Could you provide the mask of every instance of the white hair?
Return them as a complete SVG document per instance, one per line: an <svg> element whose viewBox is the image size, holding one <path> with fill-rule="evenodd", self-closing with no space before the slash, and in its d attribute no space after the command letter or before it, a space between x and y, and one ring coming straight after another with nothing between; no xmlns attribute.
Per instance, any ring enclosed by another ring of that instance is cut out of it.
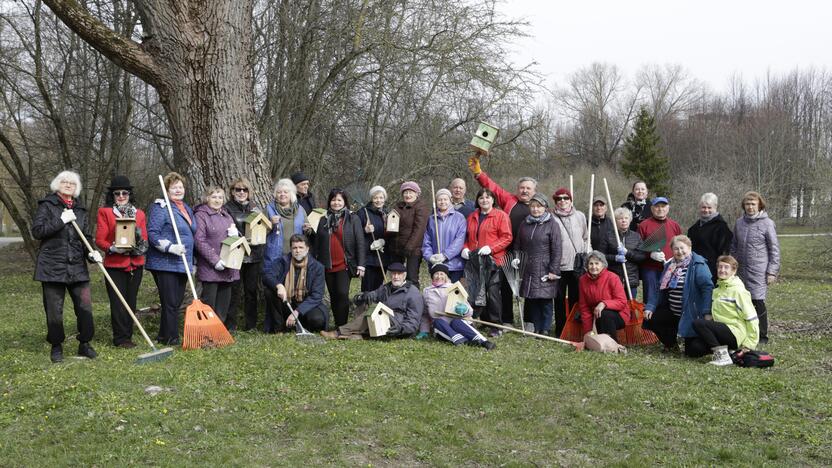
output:
<svg viewBox="0 0 832 468"><path fill-rule="evenodd" d="M524 182L532 182L533 185L536 190L538 184L537 180L531 177L526 176L520 178L517 183L518 186Z"/></svg>
<svg viewBox="0 0 832 468"><path fill-rule="evenodd" d="M621 218L625 218L632 219L632 214L629 209L623 207L619 207L614 210L614 216L616 219Z"/></svg>
<svg viewBox="0 0 832 468"><path fill-rule="evenodd" d="M58 192L60 187L60 183L64 181L75 182L75 192L73 193L73 197L77 197L80 195L82 188L80 177L76 172L66 170L60 173L51 181L50 185L50 189L54 192Z"/></svg>
<svg viewBox="0 0 832 468"><path fill-rule="evenodd" d="M716 194L709 192L702 195L699 203L703 205L703 203L716 209L718 208L718 198Z"/></svg>
<svg viewBox="0 0 832 468"><path fill-rule="evenodd" d="M295 204L297 201L297 190L296 186L291 179L285 178L278 180L274 187L273 195L275 199L279 189L286 189L289 193L290 199L290 203Z"/></svg>

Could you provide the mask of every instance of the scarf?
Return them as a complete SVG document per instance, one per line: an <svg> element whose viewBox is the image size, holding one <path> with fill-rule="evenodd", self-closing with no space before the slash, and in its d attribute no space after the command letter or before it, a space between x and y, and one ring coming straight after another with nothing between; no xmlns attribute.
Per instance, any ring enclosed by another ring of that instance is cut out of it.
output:
<svg viewBox="0 0 832 468"><path fill-rule="evenodd" d="M331 233L334 233L337 228L339 220L343 217L345 217L346 208L342 208L341 210L335 211L331 209L327 209L327 219L329 228Z"/></svg>
<svg viewBox="0 0 832 468"><path fill-rule="evenodd" d="M709 222L719 215L719 214L720 213L716 212L711 215L707 216L700 216L699 225L701 226Z"/></svg>
<svg viewBox="0 0 832 468"><path fill-rule="evenodd" d="M181 200L171 200L173 203L177 208L184 218L189 225L192 225L192 221L189 215L187 210L185 209L184 202Z"/></svg>
<svg viewBox="0 0 832 468"><path fill-rule="evenodd" d="M297 304L303 301L306 296L306 276L308 264L308 254L299 262L291 256L290 267L284 282L284 286L287 292L287 297Z"/></svg>
<svg viewBox="0 0 832 468"><path fill-rule="evenodd" d="M561 217L566 217L571 215L575 212L573 204L568 210L562 210L556 206L553 210L555 214Z"/></svg>
<svg viewBox="0 0 832 468"><path fill-rule="evenodd" d="M74 207L75 203L75 199L74 198L66 199L62 197L64 196L59 195L58 197L65 206L67 210L68 209L72 210Z"/></svg>
<svg viewBox="0 0 832 468"><path fill-rule="evenodd" d="M136 219L136 208L131 203L127 203L123 205L113 205L113 210L116 216L120 218L131 218Z"/></svg>
<svg viewBox="0 0 832 468"><path fill-rule="evenodd" d="M280 229L283 233L282 252L287 253L291 250L290 240L291 236L294 231L294 219L297 214L298 207L300 206L296 203L291 204L287 207L283 208L274 200L273 206L280 219Z"/></svg>
<svg viewBox="0 0 832 468"><path fill-rule="evenodd" d="M692 255L689 255L680 262L674 259L671 262L664 274L661 280L660 289L676 288L680 275L683 270L687 269L692 259Z"/></svg>
<svg viewBox="0 0 832 468"><path fill-rule="evenodd" d="M539 217L535 217L530 214L526 217L525 222L528 224L541 224L548 221L551 217L551 212L550 214L548 211Z"/></svg>
<svg viewBox="0 0 832 468"><path fill-rule="evenodd" d="M135 245L131 251L126 255L137 256L144 255L147 251L149 246L148 241L143 238L140 227L136 223L135 232ZM136 219L137 213L136 207L130 203L127 203L123 205L113 205L113 212L117 218L127 218Z"/></svg>

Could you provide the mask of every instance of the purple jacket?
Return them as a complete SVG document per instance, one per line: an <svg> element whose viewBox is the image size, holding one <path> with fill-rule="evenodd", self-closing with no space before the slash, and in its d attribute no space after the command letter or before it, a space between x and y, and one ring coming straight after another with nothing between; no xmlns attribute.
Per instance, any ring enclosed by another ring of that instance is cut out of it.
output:
<svg viewBox="0 0 832 468"><path fill-rule="evenodd" d="M464 216L451 207L444 215L438 214L439 229L441 246L441 252L449 259L446 263L450 271L463 271L465 265L461 255L464 245L466 234L467 222ZM435 228L435 218L431 212L426 231L425 230L421 249L423 258L428 261L430 256L438 252L436 241Z"/></svg>
<svg viewBox="0 0 832 468"><path fill-rule="evenodd" d="M233 282L239 280L239 270L227 268L221 271L214 268L220 258L221 247L222 243L228 236L227 230L230 226L235 225L234 219L223 206L219 212L202 203L194 209L197 224L197 229L194 235L198 280L205 282Z"/></svg>
<svg viewBox="0 0 832 468"><path fill-rule="evenodd" d="M766 275L778 275L780 267L780 251L774 223L763 210L757 218L750 218L744 215L737 219L735 226L730 252L739 263L738 275L742 280L751 295L753 300L765 300L767 290Z"/></svg>

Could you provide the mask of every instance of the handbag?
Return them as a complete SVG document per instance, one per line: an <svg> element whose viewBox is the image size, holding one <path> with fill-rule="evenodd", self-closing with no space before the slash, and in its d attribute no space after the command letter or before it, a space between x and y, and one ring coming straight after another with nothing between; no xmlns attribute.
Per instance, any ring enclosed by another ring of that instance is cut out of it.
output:
<svg viewBox="0 0 832 468"><path fill-rule="evenodd" d="M617 353L626 354L627 350L625 346L621 345L617 342L608 334L598 334L593 320L593 329L584 335L584 344L586 349L604 353Z"/></svg>
<svg viewBox="0 0 832 468"><path fill-rule="evenodd" d="M573 272L578 276L582 275L585 271L585 261L588 254L585 252L579 252L573 240L572 240L570 232L565 225L562 218L558 216L558 218L563 226L567 236L569 239L576 253L573 262Z"/></svg>

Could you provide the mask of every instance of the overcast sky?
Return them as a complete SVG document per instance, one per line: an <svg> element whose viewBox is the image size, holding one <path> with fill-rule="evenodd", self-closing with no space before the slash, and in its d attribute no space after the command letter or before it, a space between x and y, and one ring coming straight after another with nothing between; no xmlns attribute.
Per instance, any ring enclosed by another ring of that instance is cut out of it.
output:
<svg viewBox="0 0 832 468"><path fill-rule="evenodd" d="M505 0L497 8L512 18L523 18L530 22L530 37L519 42L514 49L515 64L538 62L538 70L546 76L546 85L563 84L570 73L593 62L608 62L618 65L629 79L643 63L678 63L687 69L691 75L707 83L716 91L725 90L730 77L738 72L747 81L764 77L767 72L781 73L813 66L832 72L832 2L825 0L663 0Z"/></svg>

